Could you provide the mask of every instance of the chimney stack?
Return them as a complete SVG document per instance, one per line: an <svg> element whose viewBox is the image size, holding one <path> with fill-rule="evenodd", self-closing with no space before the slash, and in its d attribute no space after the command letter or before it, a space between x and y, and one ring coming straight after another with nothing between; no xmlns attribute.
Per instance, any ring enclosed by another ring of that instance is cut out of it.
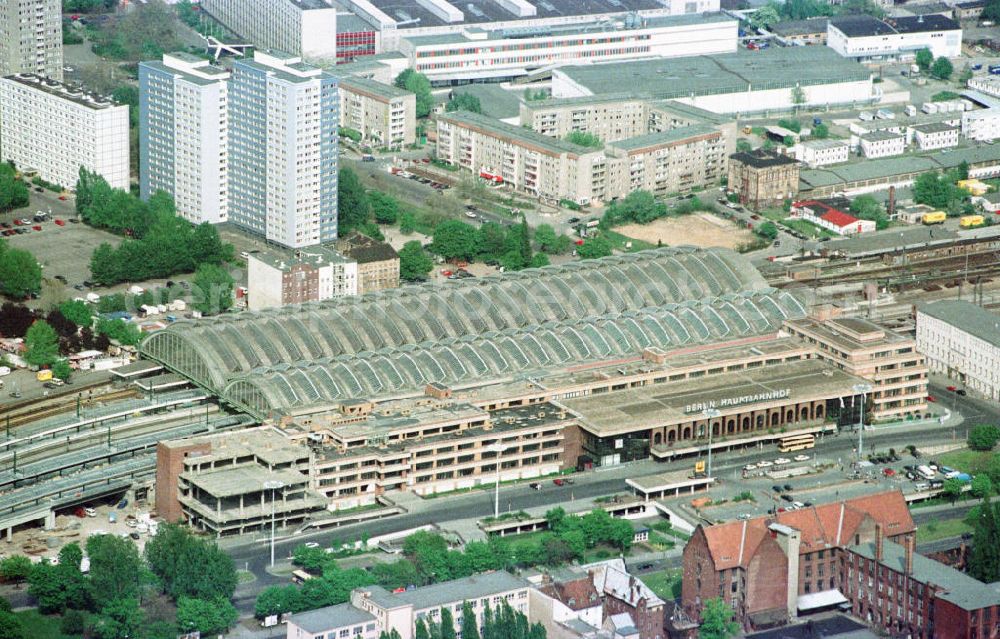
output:
<svg viewBox="0 0 1000 639"><path fill-rule="evenodd" d="M906 575L912 575L913 563L914 547L915 543L913 535L908 535L905 539L904 543L905 555L905 569L904 571Z"/></svg>
<svg viewBox="0 0 1000 639"><path fill-rule="evenodd" d="M889 187L889 197L887 209L887 212L890 217L895 213L896 205L896 200L895 185Z"/></svg>
<svg viewBox="0 0 1000 639"><path fill-rule="evenodd" d="M884 535L882 525L880 524L876 524L875 529L875 562L882 562L883 550L883 539Z"/></svg>

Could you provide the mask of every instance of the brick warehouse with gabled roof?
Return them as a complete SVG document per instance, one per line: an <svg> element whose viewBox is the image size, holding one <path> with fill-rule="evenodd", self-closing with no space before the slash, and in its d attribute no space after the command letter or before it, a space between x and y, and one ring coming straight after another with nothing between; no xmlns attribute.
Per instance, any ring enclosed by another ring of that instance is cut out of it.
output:
<svg viewBox="0 0 1000 639"><path fill-rule="evenodd" d="M747 629L781 625L796 616L800 607L822 606L847 601L839 592L838 552L845 547L874 541L876 525L881 525L888 539L900 543L914 535L915 527L902 493L896 490L740 521L734 521L712 526L699 526L684 549L682 604L686 613L696 619L705 600L720 597L735 610L737 620ZM799 575L795 583L789 583L789 575Z"/></svg>

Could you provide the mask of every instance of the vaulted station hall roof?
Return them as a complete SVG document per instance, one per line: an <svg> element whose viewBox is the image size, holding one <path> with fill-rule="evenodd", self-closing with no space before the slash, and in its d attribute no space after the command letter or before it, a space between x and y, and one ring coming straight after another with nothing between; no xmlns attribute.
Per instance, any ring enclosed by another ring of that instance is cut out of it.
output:
<svg viewBox="0 0 1000 639"><path fill-rule="evenodd" d="M258 410L288 408L353 398L373 399L414 390L431 381L450 383L492 379L577 361L619 356L649 346L672 347L776 330L782 319L804 315L804 306L793 294L773 292L745 258L729 250L680 247L658 249L495 276L392 289L361 296L175 323L147 337L140 346L142 354L210 389Z"/></svg>

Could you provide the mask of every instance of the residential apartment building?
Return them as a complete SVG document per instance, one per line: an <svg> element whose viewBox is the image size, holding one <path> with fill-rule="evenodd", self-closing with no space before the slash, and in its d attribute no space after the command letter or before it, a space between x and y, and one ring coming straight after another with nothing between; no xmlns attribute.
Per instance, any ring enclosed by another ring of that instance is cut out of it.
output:
<svg viewBox="0 0 1000 639"><path fill-rule="evenodd" d="M814 346L818 357L832 362L845 371L869 381L873 388L869 394L866 409L872 419L877 421L896 420L925 412L927 408L928 368L924 355L919 350L915 339L890 331L864 319L837 318L824 321L808 318L785 321L784 330Z"/></svg>
<svg viewBox="0 0 1000 639"><path fill-rule="evenodd" d="M725 174L728 155L735 143L733 125L675 125L694 116L676 116L663 109L651 110L638 103L624 119L610 114L611 110L584 106L575 113L587 113L588 127L608 133L646 131L641 135L603 144L601 148L582 147L535 131L493 120L477 114L449 113L438 118L438 157L478 173L481 177L496 176L516 189L544 199L569 199L583 203L622 197L637 189L649 190L659 195L717 185ZM573 124L564 115L575 108L556 103L537 112L530 106L522 110L522 118L531 119L541 130L555 132ZM658 113L656 124L664 129L650 133L650 112ZM610 121L618 122L614 129L605 125Z"/></svg>
<svg viewBox="0 0 1000 639"><path fill-rule="evenodd" d="M323 0L201 0L201 8L242 38L260 48L281 51L310 60L336 61L337 9Z"/></svg>
<svg viewBox="0 0 1000 639"><path fill-rule="evenodd" d="M491 181L505 183L517 190L547 201L569 199L581 204L604 200L607 180L607 159L602 150L581 146L547 136L477 114L466 112L453 112L440 115L437 120L437 158Z"/></svg>
<svg viewBox="0 0 1000 639"><path fill-rule="evenodd" d="M23 74L33 74L59 81L63 81L62 4L60 0L0 0L0 76Z"/></svg>
<svg viewBox="0 0 1000 639"><path fill-rule="evenodd" d="M363 140L375 146L384 146L399 148L414 143L416 138L415 94L395 86L356 76L344 76L339 81L341 126L353 129L361 133Z"/></svg>
<svg viewBox="0 0 1000 639"><path fill-rule="evenodd" d="M609 143L650 133L649 101L622 95L609 96L523 101L520 105L520 124L544 135L556 138L564 138L572 132L577 131L597 136L602 142Z"/></svg>
<svg viewBox="0 0 1000 639"><path fill-rule="evenodd" d="M945 300L918 306L916 316L916 334L917 350L926 356L930 372L943 375L992 400L1000 400L1000 316L970 302L958 300Z"/></svg>
<svg viewBox="0 0 1000 639"><path fill-rule="evenodd" d="M851 604L851 613L889 636L904 636L916 639L988 639L996 636L1000 619L1000 593L995 584L983 583L956 569L913 552L915 540L907 538L900 543L884 539L882 528L877 526L874 541L851 545L840 552L839 567L841 591Z"/></svg>
<svg viewBox="0 0 1000 639"><path fill-rule="evenodd" d="M608 145L608 186L605 192L611 197L622 197L637 190L649 191L658 196L716 185L725 175L732 142L720 129L706 125L698 125L667 130L618 141Z"/></svg>
<svg viewBox="0 0 1000 639"><path fill-rule="evenodd" d="M338 240L337 247L340 253L357 264L357 294L361 295L376 291L399 287L400 280L400 262L399 255L391 245L386 242L376 240L356 232Z"/></svg>
<svg viewBox="0 0 1000 639"><path fill-rule="evenodd" d="M228 88L229 72L203 59L184 52L164 54L162 61L141 62L139 66L140 100L139 135L139 174L140 196L144 199L161 190L173 196L177 214L195 224L203 222L220 223L228 220L228 129Z"/></svg>
<svg viewBox="0 0 1000 639"><path fill-rule="evenodd" d="M919 49L928 48L935 57L955 58L961 55L962 29L954 19L938 14L887 18L883 20L867 15L855 15L830 18L827 29L827 45L842 56L863 62L875 59L898 59L903 56L909 56Z"/></svg>
<svg viewBox="0 0 1000 639"><path fill-rule="evenodd" d="M906 152L906 136L885 130L877 130L860 135L860 148L864 156L869 159L875 159L900 155Z"/></svg>
<svg viewBox="0 0 1000 639"><path fill-rule="evenodd" d="M844 140L826 139L816 139L800 142L795 147L795 152L797 159L812 168L847 162L850 154L850 147L848 142Z"/></svg>
<svg viewBox="0 0 1000 639"><path fill-rule="evenodd" d="M740 203L757 208L781 204L787 199L792 199L798 191L799 173L799 162L788 156L758 149L750 152L739 152L731 155L729 159L727 188L739 195Z"/></svg>
<svg viewBox="0 0 1000 639"><path fill-rule="evenodd" d="M351 602L291 615L287 622L287 639L314 639L321 638L372 639L381 633L396 630L402 639L414 639L417 621L441 624L441 609L447 609L452 615L455 631L460 633L464 603L468 601L477 617L478 626L482 627L486 609L494 611L504 603L525 616L529 614L529 592L532 588L530 583L505 571L494 571L432 585L392 592L376 585L358 588L351 592Z"/></svg>
<svg viewBox="0 0 1000 639"><path fill-rule="evenodd" d="M699 525L683 550L682 606L686 614L697 619L706 600L720 598L734 609L736 620L747 630L784 624L805 612L847 601L837 590L843 587L838 550L874 541L878 529L890 539L901 543L914 537L916 528L902 493L894 490L751 519L708 526Z"/></svg>
<svg viewBox="0 0 1000 639"><path fill-rule="evenodd" d="M0 161L12 161L22 170L35 169L41 178L69 189L75 188L81 166L100 175L113 187L129 190L129 114L127 106L115 104L112 100L35 74L17 74L0 79Z"/></svg>
<svg viewBox="0 0 1000 639"><path fill-rule="evenodd" d="M324 246L312 246L292 251L267 251L248 254L248 283L247 306L251 311L317 301L358 294L358 272L357 263Z"/></svg>
<svg viewBox="0 0 1000 639"><path fill-rule="evenodd" d="M258 50L253 59L239 59L234 63L229 88L229 220L248 231L285 246L298 248L335 240L337 236L337 187L339 102L336 78L296 57Z"/></svg>
<svg viewBox="0 0 1000 639"><path fill-rule="evenodd" d="M917 125L912 127L914 141L920 150L933 150L958 146L960 128L941 123L929 123L927 124Z"/></svg>

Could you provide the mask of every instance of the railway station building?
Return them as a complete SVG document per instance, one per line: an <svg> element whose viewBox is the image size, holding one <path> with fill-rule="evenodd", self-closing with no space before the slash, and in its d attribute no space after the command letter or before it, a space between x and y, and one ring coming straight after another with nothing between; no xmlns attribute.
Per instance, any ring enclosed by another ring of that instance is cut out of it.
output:
<svg viewBox="0 0 1000 639"><path fill-rule="evenodd" d="M224 403L257 419L270 434L300 451L299 462L285 466L262 463L256 472L293 471L302 475L305 495L319 495L330 510L373 504L383 495L401 490L429 494L501 481L539 477L570 468L617 464L643 458L670 459L704 454L709 443L718 450L757 446L794 433L815 433L852 427L860 421L861 389L875 373L867 367L828 354L838 335L812 330L812 342L789 328L810 318L809 303L801 292L772 289L742 256L724 249L666 248L491 277L385 290L366 295L196 321L181 321L147 338L141 346L144 356L216 393ZM218 472L218 467L189 458L181 464L164 462L160 490L182 505L166 511L189 517L196 513L183 500L208 494L236 501L236 495L215 495L201 476ZM250 481L242 504L261 499ZM220 439L239 440L239 432ZM918 365L912 375L927 375ZM910 384L919 394L919 379Z"/></svg>

